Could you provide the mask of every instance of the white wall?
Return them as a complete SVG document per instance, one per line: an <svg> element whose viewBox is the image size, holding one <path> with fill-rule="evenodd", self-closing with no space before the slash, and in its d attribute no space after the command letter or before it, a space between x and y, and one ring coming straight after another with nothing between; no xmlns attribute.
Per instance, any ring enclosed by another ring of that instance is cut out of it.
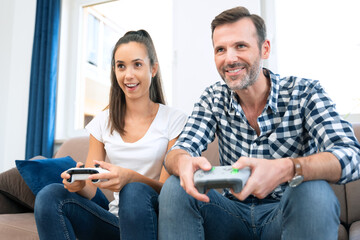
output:
<svg viewBox="0 0 360 240"><path fill-rule="evenodd" d="M24 159L25 153L29 83L34 26L35 22L36 0L0 0L0 30L1 34L0 43L0 110L1 114L0 121L0 173L14 166L14 159ZM206 87L220 79L215 67L212 48L210 24L213 18L223 10L239 5L245 6L253 13L260 14L260 0L225 0L221 1L215 0L183 0L179 1L174 0L174 30L173 93L172 105L190 114L194 103Z"/></svg>
<svg viewBox="0 0 360 240"><path fill-rule="evenodd" d="M195 0L184 0L178 1L174 0L174 43L173 88L173 100L172 105L183 110L190 115L193 106L207 86L221 80L214 63L213 50L211 39L211 30L210 25L213 18L224 10L237 6L244 6L248 8L251 13L260 14L260 0Z"/></svg>
<svg viewBox="0 0 360 240"><path fill-rule="evenodd" d="M14 160L19 159L24 159L25 155L25 148L26 136L29 82L33 37L35 20L36 0L0 0L0 30L1 34L0 43L0 110L1 114L0 121L0 172L15 166Z"/></svg>

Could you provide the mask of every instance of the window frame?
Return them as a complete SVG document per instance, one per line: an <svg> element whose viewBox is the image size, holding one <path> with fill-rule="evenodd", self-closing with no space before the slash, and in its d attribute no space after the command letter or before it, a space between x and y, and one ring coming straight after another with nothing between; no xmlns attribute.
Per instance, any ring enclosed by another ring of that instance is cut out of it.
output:
<svg viewBox="0 0 360 240"><path fill-rule="evenodd" d="M86 6L115 1L113 0L62 0L61 22L60 35L59 66L57 94L56 124L55 137L55 141L59 143L68 138L87 135L86 129L77 129L76 123L80 121L77 112L81 111L79 102L81 101L81 94L77 94L78 90L83 87L81 81L76 80L81 78L81 71L77 70L81 68L82 50L81 44L82 38L83 20L82 8ZM75 119L75 121L71 121L68 119Z"/></svg>

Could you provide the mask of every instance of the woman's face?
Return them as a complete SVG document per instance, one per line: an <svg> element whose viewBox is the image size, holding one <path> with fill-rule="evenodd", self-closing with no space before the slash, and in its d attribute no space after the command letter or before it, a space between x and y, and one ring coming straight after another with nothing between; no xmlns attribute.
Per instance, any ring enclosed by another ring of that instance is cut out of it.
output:
<svg viewBox="0 0 360 240"><path fill-rule="evenodd" d="M150 62L145 45L135 42L130 42L125 44L121 44L117 49L114 56L115 64L115 69L114 69L117 81L120 87L125 94L127 100L133 100L145 98L149 99L149 90L151 82L152 77L156 74L157 69L157 65L151 66Z"/></svg>

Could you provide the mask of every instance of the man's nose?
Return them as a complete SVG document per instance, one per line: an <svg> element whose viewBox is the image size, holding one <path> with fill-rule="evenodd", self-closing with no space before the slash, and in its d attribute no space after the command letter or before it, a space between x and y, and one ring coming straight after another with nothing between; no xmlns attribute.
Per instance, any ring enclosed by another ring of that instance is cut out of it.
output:
<svg viewBox="0 0 360 240"><path fill-rule="evenodd" d="M228 51L226 53L226 63L229 64L236 62L238 59L238 57L236 51L232 49L228 49Z"/></svg>

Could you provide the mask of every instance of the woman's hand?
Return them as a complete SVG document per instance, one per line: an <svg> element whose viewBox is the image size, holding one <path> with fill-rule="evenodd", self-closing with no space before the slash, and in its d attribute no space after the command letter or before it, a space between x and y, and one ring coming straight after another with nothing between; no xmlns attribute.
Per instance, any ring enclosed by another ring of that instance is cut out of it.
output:
<svg viewBox="0 0 360 240"><path fill-rule="evenodd" d="M70 179L70 174L66 173L68 172L66 171L61 174L61 178L63 178L63 182L65 189L66 189L70 192L77 192L81 190L85 187L86 183L85 181L75 181L72 183L68 182L69 177ZM78 168L83 165L85 165L81 162L78 162L76 165L77 169Z"/></svg>
<svg viewBox="0 0 360 240"><path fill-rule="evenodd" d="M131 182L132 182L132 178L135 173L133 170L128 169L117 166L114 165L103 161L98 161L94 160L94 164L99 164L99 167L105 169L109 171L108 173L104 173L94 174L89 177L90 180L95 179L101 179L102 181L93 184L99 188L108 189L114 192L120 192L123 187L127 184Z"/></svg>

